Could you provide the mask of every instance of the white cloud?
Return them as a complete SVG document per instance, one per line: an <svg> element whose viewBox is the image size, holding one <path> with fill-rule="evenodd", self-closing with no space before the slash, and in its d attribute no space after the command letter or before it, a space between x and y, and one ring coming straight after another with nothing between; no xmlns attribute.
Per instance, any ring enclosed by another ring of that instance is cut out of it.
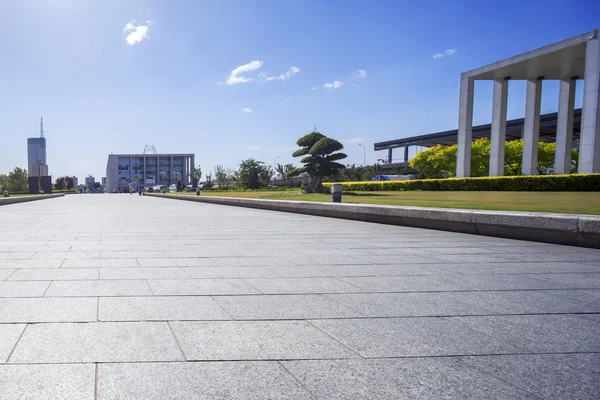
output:
<svg viewBox="0 0 600 400"><path fill-rule="evenodd" d="M249 82L254 80L252 78L248 78L240 74L258 69L263 65L263 60L255 60L243 65L238 67L231 71L230 75L224 83L220 82L219 84L224 84L231 85L239 83L244 83Z"/></svg>
<svg viewBox="0 0 600 400"><path fill-rule="evenodd" d="M288 79L292 76L300 72L300 71L299 67L293 66L289 68L287 72L278 76L270 76L270 77L263 73L262 73L258 75L266 81L284 81Z"/></svg>
<svg viewBox="0 0 600 400"><path fill-rule="evenodd" d="M136 26L132 23L127 23L122 31L130 33L126 36L126 40L129 45L133 45L143 40L148 38L147 31L148 33L149 25L153 22L149 21L146 21L147 25L140 25ZM131 21L134 22L136 21Z"/></svg>
<svg viewBox="0 0 600 400"><path fill-rule="evenodd" d="M285 101L291 101L291 97L287 97L286 96Z"/></svg>
<svg viewBox="0 0 600 400"><path fill-rule="evenodd" d="M263 148L260 146L248 146L248 150L251 151L261 150Z"/></svg>
<svg viewBox="0 0 600 400"><path fill-rule="evenodd" d="M328 82L323 85L324 88L329 89L336 89L342 87L344 83L336 80L337 81L332 82Z"/></svg>
<svg viewBox="0 0 600 400"><path fill-rule="evenodd" d="M355 137L357 138L342 139L339 141L345 144L352 145L358 144L363 142L363 139L360 137Z"/></svg>
<svg viewBox="0 0 600 400"><path fill-rule="evenodd" d="M367 72L365 70L361 69L354 71L354 76L358 78L364 79L367 78Z"/></svg>
<svg viewBox="0 0 600 400"><path fill-rule="evenodd" d="M435 59L439 59L444 57L454 55L458 51L454 49L446 49L444 52L436 54L432 57Z"/></svg>
<svg viewBox="0 0 600 400"><path fill-rule="evenodd" d="M296 145L287 147L270 148L266 148L265 151L270 152L293 152L301 148Z"/></svg>
<svg viewBox="0 0 600 400"><path fill-rule="evenodd" d="M241 110L245 113L251 113L254 111L250 108L244 108Z"/></svg>
<svg viewBox="0 0 600 400"><path fill-rule="evenodd" d="M310 91L314 91L317 90L317 87L313 87L315 86L311 87Z"/></svg>

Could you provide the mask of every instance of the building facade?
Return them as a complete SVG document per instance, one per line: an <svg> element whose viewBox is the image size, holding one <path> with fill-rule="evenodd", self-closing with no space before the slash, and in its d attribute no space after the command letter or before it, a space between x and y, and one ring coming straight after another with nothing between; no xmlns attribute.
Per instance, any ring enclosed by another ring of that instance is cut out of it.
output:
<svg viewBox="0 0 600 400"><path fill-rule="evenodd" d="M85 186L91 189L92 188L93 188L95 181L95 177L94 177L90 175L89 176L85 178Z"/></svg>
<svg viewBox="0 0 600 400"><path fill-rule="evenodd" d="M38 138L27 138L28 158L28 177L35 177L48 176L48 166L46 162L46 140L43 136Z"/></svg>
<svg viewBox="0 0 600 400"><path fill-rule="evenodd" d="M140 187L152 187L158 185L169 185L174 184L179 180L184 181L186 185L192 184L192 180L190 176L191 169L194 164L194 154L111 154L108 158L106 173L106 190L109 192L127 192L131 183L136 189Z"/></svg>

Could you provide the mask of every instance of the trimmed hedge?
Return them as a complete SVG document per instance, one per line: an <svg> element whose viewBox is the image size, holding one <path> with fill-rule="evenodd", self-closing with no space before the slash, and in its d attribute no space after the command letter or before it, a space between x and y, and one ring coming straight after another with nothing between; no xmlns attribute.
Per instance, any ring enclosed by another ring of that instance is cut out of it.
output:
<svg viewBox="0 0 600 400"><path fill-rule="evenodd" d="M432 179L422 179L395 181L342 182L344 191L405 191L412 190L435 191L554 191L600 191L600 174L572 174L570 175L508 176L494 177L460 178ZM331 188L331 183L323 183L324 187Z"/></svg>

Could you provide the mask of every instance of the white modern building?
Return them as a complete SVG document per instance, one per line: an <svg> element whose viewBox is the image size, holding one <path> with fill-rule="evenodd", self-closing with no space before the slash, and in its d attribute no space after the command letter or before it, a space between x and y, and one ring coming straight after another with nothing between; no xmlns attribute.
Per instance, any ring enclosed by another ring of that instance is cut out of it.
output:
<svg viewBox="0 0 600 400"><path fill-rule="evenodd" d="M522 136L524 140L522 174L536 174L537 157L540 126L540 111L542 84L544 80L560 80L559 106L557 119L555 173L569 173L573 140L573 123L576 80L584 80L583 107L582 107L578 173L600 172L600 30L596 30L466 72L461 74L458 133L457 167L456 177L466 177L470 175L473 109L474 85L475 80L490 80L494 82L491 133L490 165L489 176L504 175L504 145L506 138L508 85L511 80L523 80L527 81L525 115Z"/></svg>
<svg viewBox="0 0 600 400"><path fill-rule="evenodd" d="M175 183L180 180L184 181L186 185L192 184L192 180L190 176L191 170L194 165L194 154L112 154L108 157L106 173L106 190L109 192L127 192L131 183L135 188L142 187L151 187L157 185L170 185Z"/></svg>

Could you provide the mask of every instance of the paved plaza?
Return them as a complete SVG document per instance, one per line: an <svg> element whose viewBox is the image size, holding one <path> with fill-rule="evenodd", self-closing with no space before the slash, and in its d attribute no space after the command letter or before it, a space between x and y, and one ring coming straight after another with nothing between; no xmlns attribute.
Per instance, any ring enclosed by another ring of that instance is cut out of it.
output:
<svg viewBox="0 0 600 400"><path fill-rule="evenodd" d="M443 398L530 399L598 399L600 386L600 251L471 235L147 197L108 195L77 195L0 207L0 399L432 399Z"/></svg>

